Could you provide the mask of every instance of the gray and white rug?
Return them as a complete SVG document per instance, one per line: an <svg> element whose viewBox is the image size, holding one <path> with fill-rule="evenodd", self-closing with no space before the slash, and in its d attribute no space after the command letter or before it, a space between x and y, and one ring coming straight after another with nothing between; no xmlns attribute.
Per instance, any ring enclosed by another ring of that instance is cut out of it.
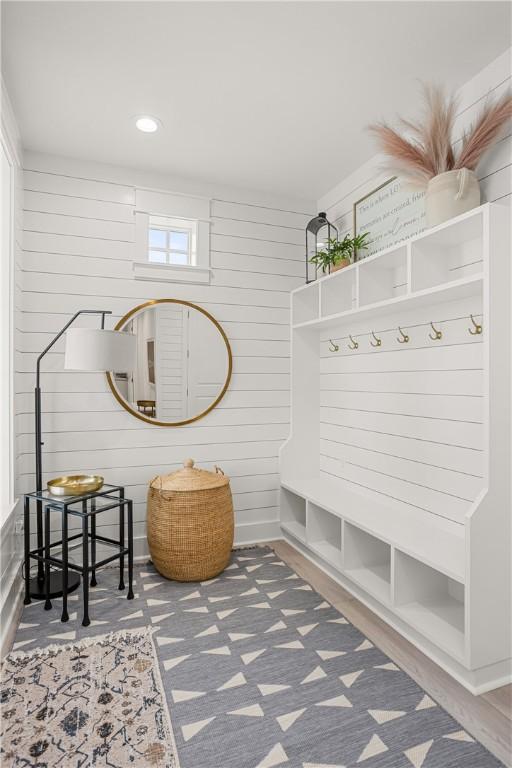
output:
<svg viewBox="0 0 512 768"><path fill-rule="evenodd" d="M164 580L151 565L136 568L135 600L128 602L117 589L117 571L111 568L99 573L98 586L91 591L91 626L81 627L81 597L76 593L70 597L71 621L61 625L58 599L47 613L40 602L26 607L16 637L15 650L74 640L125 628L153 626L162 679L169 706L181 768L405 768L497 768L502 765L398 667L266 547L234 552L231 564L219 578L198 584L181 584Z"/></svg>

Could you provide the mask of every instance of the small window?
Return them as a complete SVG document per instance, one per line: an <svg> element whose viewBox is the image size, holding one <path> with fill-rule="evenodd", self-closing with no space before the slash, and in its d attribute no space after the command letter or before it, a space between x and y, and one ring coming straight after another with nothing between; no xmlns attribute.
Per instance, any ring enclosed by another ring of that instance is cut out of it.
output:
<svg viewBox="0 0 512 768"><path fill-rule="evenodd" d="M148 261L157 264L184 265L196 265L197 221L152 216L149 220L148 243Z"/></svg>

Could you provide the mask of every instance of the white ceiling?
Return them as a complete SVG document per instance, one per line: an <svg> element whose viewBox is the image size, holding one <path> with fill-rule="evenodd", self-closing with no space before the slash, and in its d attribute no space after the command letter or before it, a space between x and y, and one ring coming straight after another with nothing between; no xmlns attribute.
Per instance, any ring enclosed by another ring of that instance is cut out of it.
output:
<svg viewBox="0 0 512 768"><path fill-rule="evenodd" d="M510 3L500 2L2 2L3 71L26 149L170 173L179 176L312 198L321 195L376 152L364 128L370 121L397 113L412 114L419 108L418 79L445 83L450 89L460 86L510 45ZM133 116L143 114L158 116L164 129L150 136L135 130Z"/></svg>

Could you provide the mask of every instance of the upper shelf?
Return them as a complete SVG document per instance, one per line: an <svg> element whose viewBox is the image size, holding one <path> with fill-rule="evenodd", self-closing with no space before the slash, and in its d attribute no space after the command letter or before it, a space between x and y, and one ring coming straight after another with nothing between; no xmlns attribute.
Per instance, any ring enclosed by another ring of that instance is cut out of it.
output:
<svg viewBox="0 0 512 768"><path fill-rule="evenodd" d="M388 311L458 299L473 295L480 291L483 278L484 250L484 228L489 205L486 204L402 243L349 266L292 292L292 323L295 328L326 328L368 313L384 314Z"/></svg>

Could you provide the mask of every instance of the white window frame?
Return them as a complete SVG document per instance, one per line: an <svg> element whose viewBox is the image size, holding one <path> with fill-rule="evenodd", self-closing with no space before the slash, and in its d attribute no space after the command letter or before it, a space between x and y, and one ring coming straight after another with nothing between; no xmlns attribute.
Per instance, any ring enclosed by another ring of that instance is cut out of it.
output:
<svg viewBox="0 0 512 768"><path fill-rule="evenodd" d="M135 231L135 244L133 270L135 279L208 284L210 280L210 199L150 190L136 189ZM149 247L149 229L163 229L169 231L185 231L190 232L189 246L190 252L188 264L176 264L167 260L163 263L149 261L149 250L166 252L166 256L173 250Z"/></svg>

